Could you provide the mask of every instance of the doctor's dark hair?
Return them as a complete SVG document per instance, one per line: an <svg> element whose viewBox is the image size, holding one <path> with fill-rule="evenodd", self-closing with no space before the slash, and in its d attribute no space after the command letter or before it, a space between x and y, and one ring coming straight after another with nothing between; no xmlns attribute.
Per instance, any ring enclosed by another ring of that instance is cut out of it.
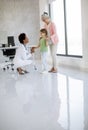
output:
<svg viewBox="0 0 88 130"><path fill-rule="evenodd" d="M25 40L26 36L26 34L25 33L21 33L18 37L20 43L23 44L24 44L23 40Z"/></svg>

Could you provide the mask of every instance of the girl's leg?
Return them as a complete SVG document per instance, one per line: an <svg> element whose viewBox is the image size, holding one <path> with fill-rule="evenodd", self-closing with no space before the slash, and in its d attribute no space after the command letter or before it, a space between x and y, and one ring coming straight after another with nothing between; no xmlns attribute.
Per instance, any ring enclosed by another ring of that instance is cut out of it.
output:
<svg viewBox="0 0 88 130"><path fill-rule="evenodd" d="M41 54L42 66L43 70L47 70L47 52L42 52Z"/></svg>

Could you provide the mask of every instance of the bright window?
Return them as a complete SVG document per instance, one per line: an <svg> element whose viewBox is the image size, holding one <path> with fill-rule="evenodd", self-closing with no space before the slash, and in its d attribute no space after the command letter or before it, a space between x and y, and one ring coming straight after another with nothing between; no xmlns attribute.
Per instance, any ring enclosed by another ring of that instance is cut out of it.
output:
<svg viewBox="0 0 88 130"><path fill-rule="evenodd" d="M59 38L59 41L60 45L59 43L57 53L64 54L65 54L65 34L64 21L64 11L63 0L55 0L57 1L53 2L51 6L52 10L51 9L52 13L51 11L53 21L54 21L56 25Z"/></svg>
<svg viewBox="0 0 88 130"><path fill-rule="evenodd" d="M57 53L58 54L70 55L75 56L82 56L82 33L81 16L81 0L56 0L52 2L51 7L51 13L52 19L56 24L57 30L59 37L59 41Z"/></svg>
<svg viewBox="0 0 88 130"><path fill-rule="evenodd" d="M67 14L66 12L67 20L67 33L68 47L68 54L73 55L82 55L82 39L81 24L81 5L80 1L82 0L66 0L66 10Z"/></svg>

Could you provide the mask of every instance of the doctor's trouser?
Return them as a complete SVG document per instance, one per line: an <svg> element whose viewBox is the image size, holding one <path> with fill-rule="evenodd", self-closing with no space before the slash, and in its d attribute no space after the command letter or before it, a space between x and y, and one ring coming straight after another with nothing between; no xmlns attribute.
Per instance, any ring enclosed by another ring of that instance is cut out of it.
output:
<svg viewBox="0 0 88 130"><path fill-rule="evenodd" d="M32 64L32 60L28 59L29 60L21 60L12 62L14 63L14 66L15 68L24 67L28 65Z"/></svg>

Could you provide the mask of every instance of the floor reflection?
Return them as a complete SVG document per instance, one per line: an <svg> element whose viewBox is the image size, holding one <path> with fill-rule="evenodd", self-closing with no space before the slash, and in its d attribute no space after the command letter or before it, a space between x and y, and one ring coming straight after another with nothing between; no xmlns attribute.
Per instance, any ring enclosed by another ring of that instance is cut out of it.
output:
<svg viewBox="0 0 88 130"><path fill-rule="evenodd" d="M65 130L58 121L60 110L60 104L61 106L58 90L58 82L57 75L53 75L49 74L51 75L40 75L40 80L36 82L36 78L38 77L31 79L30 85L26 78L22 80L17 82L16 85L16 90L19 101L21 103L22 107L22 112L23 118L26 117L29 122L27 120L28 124L26 125L30 127L28 128L38 129L51 130L56 129L56 130L60 129L61 130ZM24 125L25 127L25 124Z"/></svg>
<svg viewBox="0 0 88 130"><path fill-rule="evenodd" d="M58 91L60 96L61 102L61 115L59 121L61 122L62 126L63 126L69 130L75 129L76 130L81 130L81 129L83 130L84 125L83 122L84 122L83 107L84 104L83 103L84 99L83 101L83 81L73 78L63 75L59 75L58 80L58 84L62 84L60 85L59 86Z"/></svg>
<svg viewBox="0 0 88 130"><path fill-rule="evenodd" d="M0 79L0 130L30 130L28 129L34 130L38 129L47 130L88 130L88 116L87 118L88 112L87 113L88 107L87 103L88 95L88 73L76 70L64 68L60 68L60 70L58 74L50 74L52 73L42 75L37 71L32 71L28 74L24 76L17 76L16 74L12 73L5 73L1 72Z"/></svg>

